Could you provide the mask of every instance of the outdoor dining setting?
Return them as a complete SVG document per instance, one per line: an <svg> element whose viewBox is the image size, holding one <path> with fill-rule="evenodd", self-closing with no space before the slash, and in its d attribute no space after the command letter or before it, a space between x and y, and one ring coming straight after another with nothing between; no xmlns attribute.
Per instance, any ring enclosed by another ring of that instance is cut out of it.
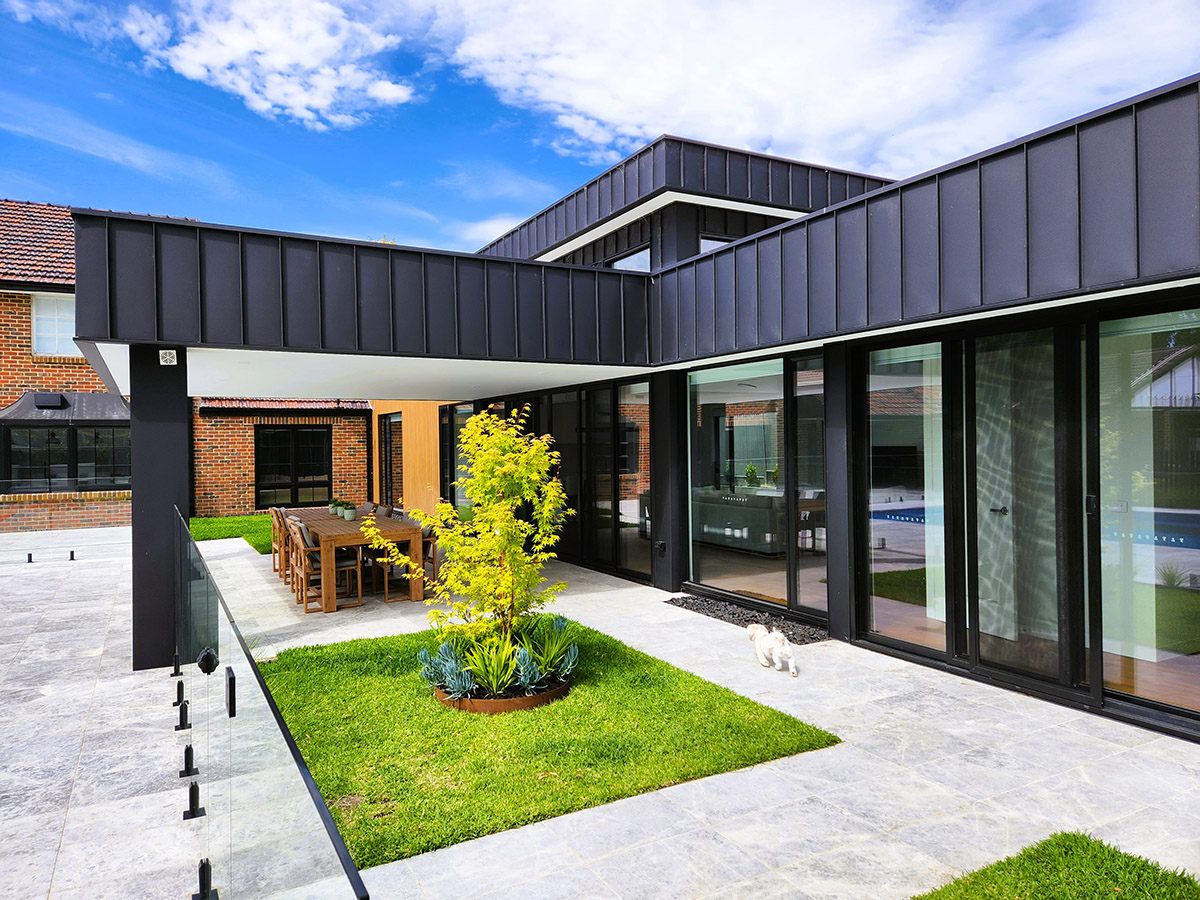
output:
<svg viewBox="0 0 1200 900"><path fill-rule="evenodd" d="M384 602L403 600L418 602L424 599L426 565L432 566L432 575L437 574L437 552L436 539L431 528L423 526L400 508L368 502L355 508L356 516L348 518L329 507L307 508L270 507L272 569L291 589L296 602L306 612L333 612L342 608L362 606L364 593L381 594ZM397 545L406 548L406 554L417 563L411 572L391 563L382 551L369 547L369 538L361 531L360 520L373 514L381 535ZM364 577L370 573L370 588L364 587Z"/></svg>

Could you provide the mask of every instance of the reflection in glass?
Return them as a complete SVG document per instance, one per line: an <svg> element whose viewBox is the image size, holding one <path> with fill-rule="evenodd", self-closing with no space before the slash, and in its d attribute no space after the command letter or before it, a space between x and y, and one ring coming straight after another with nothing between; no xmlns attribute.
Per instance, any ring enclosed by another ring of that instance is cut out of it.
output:
<svg viewBox="0 0 1200 900"><path fill-rule="evenodd" d="M787 599L786 510L781 470L784 440L782 360L771 360L690 373L692 574L696 581L756 599L785 605Z"/></svg>
<svg viewBox="0 0 1200 900"><path fill-rule="evenodd" d="M1108 689L1200 711L1200 466L1200 310L1101 323L1099 344L1100 486L1104 682Z"/></svg>
<svg viewBox="0 0 1200 900"><path fill-rule="evenodd" d="M453 409L451 425L451 437L453 450L454 466L452 475L453 487L453 504L460 509L464 509L470 506L471 502L458 482L464 474L460 467L465 465L465 459L461 451L460 441L461 431L474 413L473 404L458 404Z"/></svg>
<svg viewBox="0 0 1200 900"><path fill-rule="evenodd" d="M900 640L944 651L946 605L941 355L939 343L874 351L870 354L868 396L870 480L869 505L871 631Z"/></svg>
<svg viewBox="0 0 1200 900"><path fill-rule="evenodd" d="M825 456L825 427L823 358L820 354L795 360L794 402L796 429L796 495L797 551L796 595L800 605L823 612L828 610L827 598Z"/></svg>
<svg viewBox="0 0 1200 900"><path fill-rule="evenodd" d="M580 556L580 490L582 457L580 445L580 404L578 391L571 391L551 395L551 432L555 441L555 448L560 454L559 477L565 493L568 507L577 514L566 517L559 543L559 555L568 558Z"/></svg>
<svg viewBox="0 0 1200 900"><path fill-rule="evenodd" d="M1059 661L1055 447L1054 344L1052 329L977 339L975 346L976 545L978 574L979 654L981 659L1053 677L1058 675Z"/></svg>
<svg viewBox="0 0 1200 900"><path fill-rule="evenodd" d="M587 487L589 499L588 514L584 523L588 536L588 558L598 564L609 565L613 563L614 543L612 457L613 449L612 437L613 413L611 388L606 387L586 391L587 413Z"/></svg>
<svg viewBox="0 0 1200 900"><path fill-rule="evenodd" d="M650 418L649 385L646 381L618 386L616 429L616 470L618 474L618 566L647 576L651 575L650 462Z"/></svg>

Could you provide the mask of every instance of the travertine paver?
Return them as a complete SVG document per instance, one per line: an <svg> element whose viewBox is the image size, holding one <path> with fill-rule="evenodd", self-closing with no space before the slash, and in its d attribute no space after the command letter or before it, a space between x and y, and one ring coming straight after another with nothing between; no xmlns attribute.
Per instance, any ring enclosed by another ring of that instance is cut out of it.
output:
<svg viewBox="0 0 1200 900"><path fill-rule="evenodd" d="M181 821L187 798L177 774L181 756L173 725L173 685L164 670L131 672L129 528L105 528L0 536L0 898L159 898L167 885L194 889L199 826ZM24 562L32 551L35 563Z"/></svg>
<svg viewBox="0 0 1200 900"><path fill-rule="evenodd" d="M1130 851L1200 874L1200 746L839 643L825 642L797 648L800 678L758 667L743 630L666 604L664 593L574 567L556 564L553 574L572 585L558 611L737 692L834 732L844 744L635 797L364 871L372 896L383 898L800 898L905 898L1011 853L1060 829L1085 829ZM236 540L201 545L240 623L274 648L420 630L425 610L418 605L377 603L323 617L297 613L266 560Z"/></svg>
<svg viewBox="0 0 1200 900"><path fill-rule="evenodd" d="M175 686L167 668L132 672L130 536L128 527L0 535L0 900L130 900L190 897L197 887L197 863L203 857L211 858L221 897L278 897L282 900L352 897L324 828L246 660L223 634L221 669L205 685L198 674L188 685L194 729L176 733ZM184 822L188 781L179 777L184 743L195 742L205 817ZM234 667L239 683L237 717L226 716L221 689L225 665ZM224 723L224 729L200 727L204 721Z"/></svg>

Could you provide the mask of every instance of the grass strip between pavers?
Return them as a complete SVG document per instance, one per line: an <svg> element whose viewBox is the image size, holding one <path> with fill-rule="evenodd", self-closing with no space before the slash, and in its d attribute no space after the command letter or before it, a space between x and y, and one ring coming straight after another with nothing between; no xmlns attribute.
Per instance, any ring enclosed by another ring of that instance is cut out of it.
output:
<svg viewBox="0 0 1200 900"><path fill-rule="evenodd" d="M190 522L190 529L193 539L197 541L242 537L260 554L270 553L271 541L271 524L269 514L264 514L252 515L217 517L191 517Z"/></svg>
<svg viewBox="0 0 1200 900"><path fill-rule="evenodd" d="M418 649L436 650L438 638L431 632L284 650L276 660L262 665L263 674L357 864L365 868L693 779L839 743L837 737L654 658L601 633L577 626L581 660L567 698L534 710L490 716L462 712L439 705L419 676ZM791 681L781 672L781 686Z"/></svg>
<svg viewBox="0 0 1200 900"><path fill-rule="evenodd" d="M1182 872L1174 872L1144 858L1125 853L1085 834L1066 832L1057 834L1010 857L962 877L941 888L912 900L1097 900L1101 898L1120 898L1124 900L1200 900L1200 882Z"/></svg>

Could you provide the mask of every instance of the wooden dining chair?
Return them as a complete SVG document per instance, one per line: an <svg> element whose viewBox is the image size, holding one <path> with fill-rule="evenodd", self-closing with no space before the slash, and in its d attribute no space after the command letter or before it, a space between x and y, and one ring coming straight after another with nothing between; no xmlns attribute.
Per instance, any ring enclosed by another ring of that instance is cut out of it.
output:
<svg viewBox="0 0 1200 900"><path fill-rule="evenodd" d="M301 522L289 522L289 529L295 549L293 556L293 587L296 593L297 603L303 603L305 613L322 610L322 550ZM335 585L335 599L337 595L337 578L344 573L346 577L346 591L343 597L350 598L350 574L355 576L357 591L356 602L338 603L335 608L362 606L363 600L362 567L360 555L355 548L347 548L344 552L335 551L334 571Z"/></svg>
<svg viewBox="0 0 1200 900"><path fill-rule="evenodd" d="M268 510L271 522L271 542L272 568L286 584L290 584L291 566L290 554L291 556L290 537L285 523L284 510L279 507L272 507Z"/></svg>

